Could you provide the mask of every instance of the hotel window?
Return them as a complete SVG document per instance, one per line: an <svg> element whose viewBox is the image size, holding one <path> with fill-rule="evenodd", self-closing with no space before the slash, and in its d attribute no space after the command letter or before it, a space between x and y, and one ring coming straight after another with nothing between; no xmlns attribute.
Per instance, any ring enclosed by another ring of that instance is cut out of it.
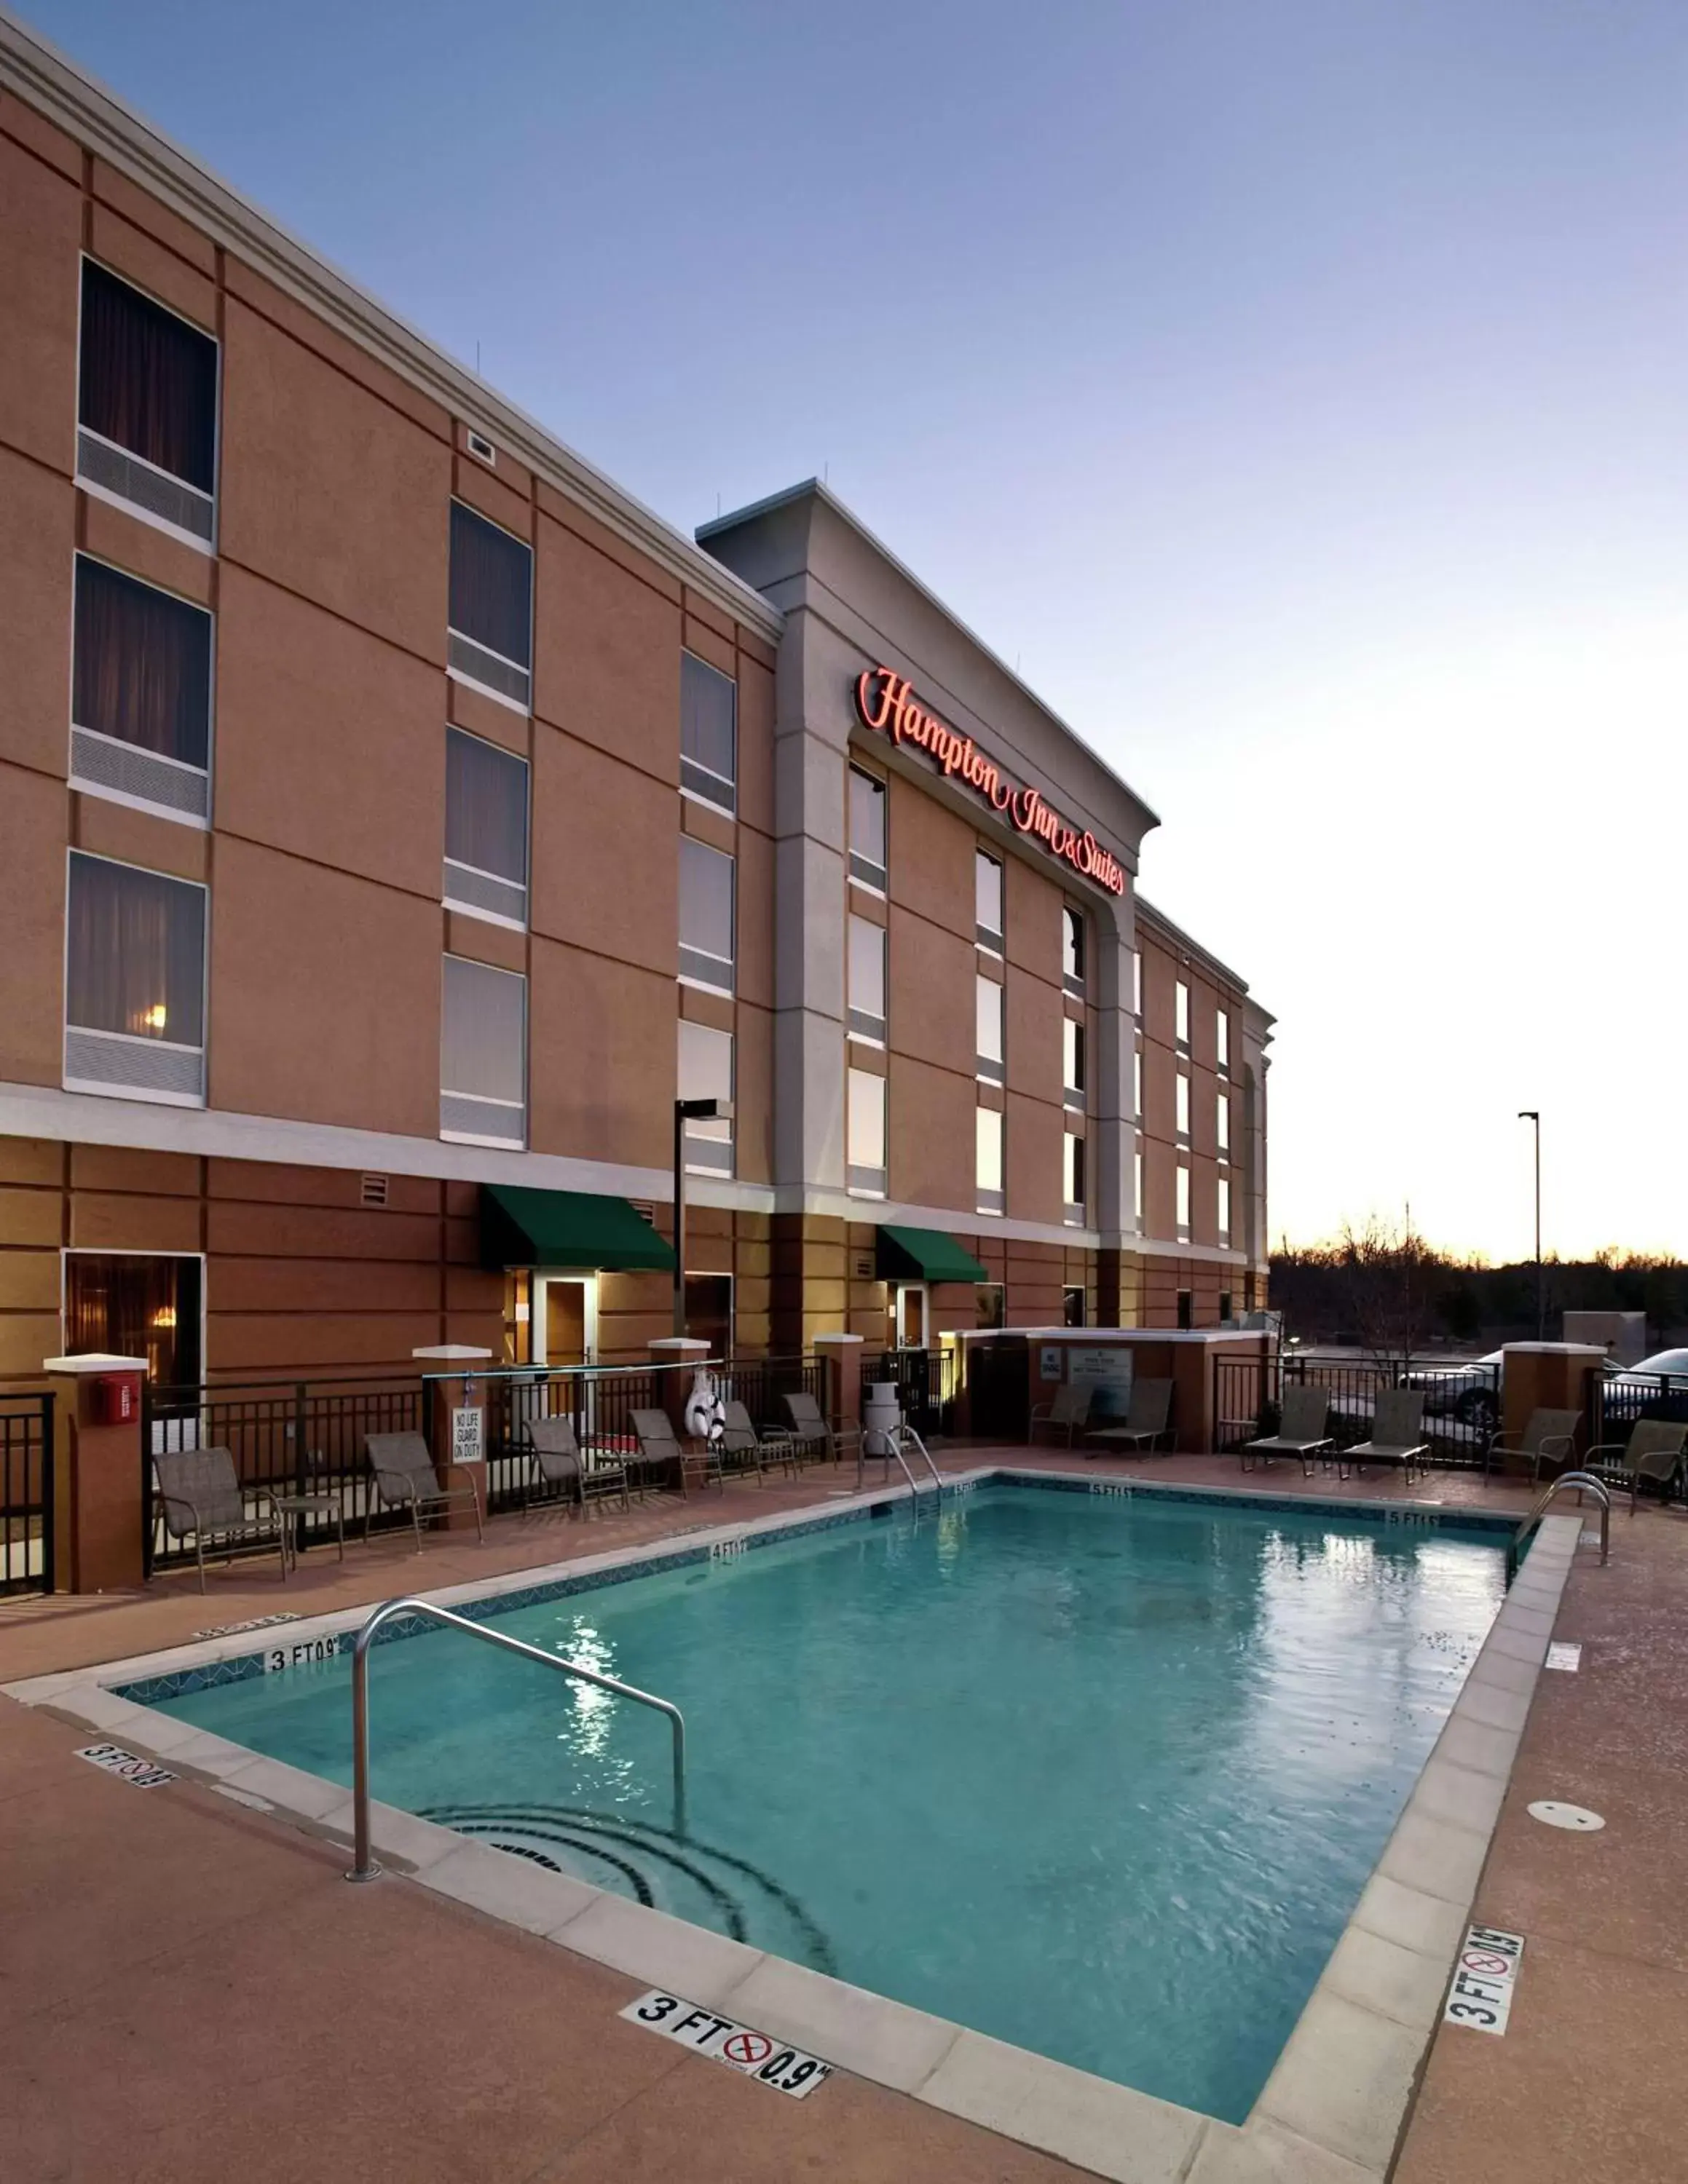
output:
<svg viewBox="0 0 1688 2184"><path fill-rule="evenodd" d="M683 979L729 995L735 986L735 859L690 837L680 837L679 970Z"/></svg>
<svg viewBox="0 0 1688 2184"><path fill-rule="evenodd" d="M1000 1084L1005 1078L1005 985L981 974L975 978L975 1069L978 1078Z"/></svg>
<svg viewBox="0 0 1688 2184"><path fill-rule="evenodd" d="M1064 1137L1064 1190L1065 1219L1070 1224L1082 1225L1085 1217L1086 1183L1085 1166L1086 1142L1082 1136L1069 1132Z"/></svg>
<svg viewBox="0 0 1688 2184"><path fill-rule="evenodd" d="M1220 1291L1218 1301L1218 1317L1221 1324L1231 1323L1233 1318L1233 1299L1232 1292Z"/></svg>
<svg viewBox="0 0 1688 2184"><path fill-rule="evenodd" d="M847 1187L853 1193L880 1197L887 1195L886 1079L882 1076L852 1067L847 1071Z"/></svg>
<svg viewBox="0 0 1688 2184"><path fill-rule="evenodd" d="M852 878L880 892L886 893L888 884L886 799L886 783L853 766L849 772L849 872Z"/></svg>
<svg viewBox="0 0 1688 2184"><path fill-rule="evenodd" d="M1227 1178L1221 1177L1217 1182L1216 1209L1218 1237L1221 1244L1228 1244L1231 1237L1231 1183Z"/></svg>
<svg viewBox="0 0 1688 2184"><path fill-rule="evenodd" d="M999 1283L981 1283L975 1285L975 1328L981 1330L1001 1330L1006 1326L1005 1285Z"/></svg>
<svg viewBox="0 0 1688 2184"><path fill-rule="evenodd" d="M203 823L209 818L212 620L204 610L84 556L75 562L70 779L72 785L175 818Z"/></svg>
<svg viewBox="0 0 1688 2184"><path fill-rule="evenodd" d="M1193 1294L1188 1290L1178 1290L1177 1294L1177 1327L1181 1331L1189 1331L1193 1326Z"/></svg>
<svg viewBox="0 0 1688 2184"><path fill-rule="evenodd" d="M1064 1019L1064 1098L1065 1106L1082 1110L1084 1105L1086 1053L1085 1049L1085 1031L1082 1023L1071 1017Z"/></svg>
<svg viewBox="0 0 1688 2184"><path fill-rule="evenodd" d="M1063 1288L1063 1324L1069 1328L1083 1328L1087 1323L1087 1290L1082 1285L1069 1285Z"/></svg>
<svg viewBox="0 0 1688 2184"><path fill-rule="evenodd" d="M451 1141L521 1148L526 1138L526 979L523 976L449 954L443 958L440 1135Z"/></svg>
<svg viewBox="0 0 1688 2184"><path fill-rule="evenodd" d="M731 1034L682 1018L679 1027L678 1095L682 1100L716 1099L728 1103L734 1100L734 1040ZM734 1121L690 1119L685 1123L685 1161L688 1172L730 1176L734 1172Z"/></svg>
<svg viewBox="0 0 1688 2184"><path fill-rule="evenodd" d="M1188 1240L1190 1233L1190 1172L1188 1167L1180 1163L1176 1171L1176 1224L1180 1240Z"/></svg>
<svg viewBox="0 0 1688 2184"><path fill-rule="evenodd" d="M1228 1070L1230 1053L1230 1023L1228 1015L1221 1006L1216 1017L1216 1061L1219 1070L1223 1072Z"/></svg>
<svg viewBox="0 0 1688 2184"><path fill-rule="evenodd" d="M848 919L848 1031L851 1035L883 1045L887 1037L886 999L887 933L885 928L852 913Z"/></svg>
<svg viewBox="0 0 1688 2184"><path fill-rule="evenodd" d="M1175 983L1175 1034L1177 1044L1181 1050L1188 1051L1190 1041L1190 990L1187 983L1181 980Z"/></svg>
<svg viewBox="0 0 1688 2184"><path fill-rule="evenodd" d="M736 763L736 685L733 679L689 652L683 652L681 681L680 777L682 788L731 814L735 811Z"/></svg>
<svg viewBox="0 0 1688 2184"><path fill-rule="evenodd" d="M76 480L84 488L205 549L214 539L218 360L215 340L90 260L84 260L82 272Z"/></svg>
<svg viewBox="0 0 1688 2184"><path fill-rule="evenodd" d="M1176 1077L1176 1133L1180 1140L1188 1141L1191 1134L1191 1088L1189 1077L1181 1070Z"/></svg>
<svg viewBox="0 0 1688 2184"><path fill-rule="evenodd" d="M1084 994L1087 972L1087 935L1085 917L1082 912L1068 904L1062 910L1064 982L1066 992L1079 996Z"/></svg>
<svg viewBox="0 0 1688 2184"><path fill-rule="evenodd" d="M1003 950L1003 872L1000 861L981 851L975 851L975 944L1001 956Z"/></svg>
<svg viewBox="0 0 1688 2184"><path fill-rule="evenodd" d="M72 850L68 862L64 1077L66 1089L189 1106L204 1105L207 891L204 886Z"/></svg>
<svg viewBox="0 0 1688 2184"><path fill-rule="evenodd" d="M1005 1204L1003 1178L1003 1115L998 1110L981 1106L976 1109L975 1162L976 1207L981 1213L1001 1214Z"/></svg>
<svg viewBox="0 0 1688 2184"><path fill-rule="evenodd" d="M1143 1010L1143 957L1141 950L1133 950L1132 954L1132 1011L1140 1020Z"/></svg>
<svg viewBox="0 0 1688 2184"><path fill-rule="evenodd" d="M1133 1050L1133 1111L1135 1117L1140 1122L1143 1115L1143 1050L1139 1047Z"/></svg>
<svg viewBox="0 0 1688 2184"><path fill-rule="evenodd" d="M1144 1156L1140 1147L1133 1153L1133 1180L1135 1206L1137 1229L1141 1232L1146 1229Z"/></svg>
<svg viewBox="0 0 1688 2184"><path fill-rule="evenodd" d="M455 500L450 504L448 674L525 713L530 706L533 555L528 544Z"/></svg>
<svg viewBox="0 0 1688 2184"><path fill-rule="evenodd" d="M452 727L446 730L446 808L442 898L448 906L520 928L527 925L528 766L523 759Z"/></svg>
<svg viewBox="0 0 1688 2184"><path fill-rule="evenodd" d="M1221 1158L1228 1156L1230 1147L1230 1100L1227 1092L1221 1088L1216 1096L1216 1145L1218 1154Z"/></svg>

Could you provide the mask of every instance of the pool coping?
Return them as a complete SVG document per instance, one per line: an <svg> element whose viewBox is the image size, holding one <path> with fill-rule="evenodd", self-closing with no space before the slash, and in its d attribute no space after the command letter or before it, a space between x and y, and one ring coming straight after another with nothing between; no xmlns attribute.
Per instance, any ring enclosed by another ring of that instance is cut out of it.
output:
<svg viewBox="0 0 1688 2184"><path fill-rule="evenodd" d="M1123 2184L1366 2184L1387 2174L1435 2030L1580 1535L1580 1517L1545 1519L1345 1927L1244 2124L1237 2127L881 1997L563 1875L548 1874L475 1840L377 1802L372 1805L372 1839L385 1864L420 1884L625 1974L765 2029L843 2069ZM261 1672L264 1654L355 1633L373 1610L363 1606L0 1687L310 1833L349 1844L353 1803L345 1788L158 1712L123 1692L227 1663L236 1674ZM903 1486L839 1496L831 1505L737 1521L427 1591L427 1599L459 1608L588 1591L623 1577L718 1558L713 1551L858 1524L909 1500ZM1514 1530L1517 1518L1435 1502L1348 1500L1018 1468L1001 1462L945 1478L944 1498L991 1484L1236 1506L1445 1528Z"/></svg>

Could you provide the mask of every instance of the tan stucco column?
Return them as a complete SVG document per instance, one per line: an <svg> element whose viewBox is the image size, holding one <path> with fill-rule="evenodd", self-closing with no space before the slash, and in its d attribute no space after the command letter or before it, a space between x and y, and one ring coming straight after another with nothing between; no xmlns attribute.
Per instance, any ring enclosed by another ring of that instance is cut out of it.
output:
<svg viewBox="0 0 1688 2184"><path fill-rule="evenodd" d="M1506 1345L1502 1353L1502 1430L1509 1441L1521 1439L1532 1410L1543 1407L1577 1411L1580 1418L1585 1410L1589 1371L1599 1371L1605 1362L1605 1349L1596 1345L1542 1342ZM1502 1458L1501 1468L1523 1474L1529 1468L1525 1461ZM1585 1447L1586 1435L1579 1427L1573 1461L1579 1461Z"/></svg>
<svg viewBox="0 0 1688 2184"><path fill-rule="evenodd" d="M139 1385L148 1370L146 1358L98 1355L44 1360L53 1402L54 1586L59 1591L97 1592L138 1587L144 1581L143 1458ZM129 1416L110 1422L103 1417L105 1384L113 1382L127 1386Z"/></svg>
<svg viewBox="0 0 1688 2184"><path fill-rule="evenodd" d="M493 1359L492 1350L462 1345L441 1345L412 1350L412 1356L428 1372L445 1376L428 1380L429 1403L426 1427L429 1446L442 1487L448 1491L467 1491L472 1487L479 1495L483 1514L488 1494L486 1384L475 1372ZM472 1526L475 1518L466 1502L450 1505L443 1519L448 1529Z"/></svg>
<svg viewBox="0 0 1688 2184"><path fill-rule="evenodd" d="M831 1422L840 1424L859 1424L861 1412L861 1364L865 1340L858 1335L841 1332L821 1332L813 1337L815 1357L825 1363L827 1369L826 1391L823 1401L823 1410Z"/></svg>

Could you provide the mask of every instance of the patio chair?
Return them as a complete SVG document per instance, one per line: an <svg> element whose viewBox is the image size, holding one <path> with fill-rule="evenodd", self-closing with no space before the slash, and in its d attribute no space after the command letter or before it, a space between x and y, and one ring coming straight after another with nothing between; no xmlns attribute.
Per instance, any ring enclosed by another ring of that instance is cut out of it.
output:
<svg viewBox="0 0 1688 2184"><path fill-rule="evenodd" d="M1171 1421L1176 1384L1171 1379L1148 1379L1133 1381L1126 1418L1118 1424L1093 1428L1087 1436L1087 1443L1098 1442L1136 1450L1146 1443L1151 1452L1164 1437L1171 1446L1174 1431ZM1086 1446L1087 1455L1107 1452Z"/></svg>
<svg viewBox="0 0 1688 2184"><path fill-rule="evenodd" d="M828 1420L822 1413L817 1398L806 1391L795 1391L783 1397L791 1422L792 1439L798 1460L818 1451L819 1457L834 1464L841 1462L847 1451L860 1455L863 1432L858 1424Z"/></svg>
<svg viewBox="0 0 1688 2184"><path fill-rule="evenodd" d="M1033 1407L1028 1424L1028 1446L1034 1446L1036 1433L1041 1425L1053 1432L1065 1432L1068 1447L1073 1445L1075 1435L1084 1429L1087 1424L1093 1399L1093 1390L1064 1384L1057 1389L1051 1401Z"/></svg>
<svg viewBox="0 0 1688 2184"><path fill-rule="evenodd" d="M1483 1470L1486 1481L1496 1457L1503 1459L1511 1456L1529 1458L1531 1483L1539 1484L1543 1461L1556 1463L1562 1468L1569 1463L1574 1453L1574 1436L1582 1416L1579 1411L1539 1407L1532 1410L1522 1435L1509 1436L1500 1431L1491 1435L1485 1451Z"/></svg>
<svg viewBox="0 0 1688 2184"><path fill-rule="evenodd" d="M689 1448L679 1437L667 1412L659 1407L631 1409L629 1419L639 1444L639 1462L649 1470L672 1467L679 1490L685 1496L693 1479L724 1486L720 1450L709 1443L695 1443Z"/></svg>
<svg viewBox="0 0 1688 2184"><path fill-rule="evenodd" d="M282 1582L288 1575L288 1544L284 1518L272 1491L265 1486L242 1487L231 1449L217 1447L157 1452L153 1458L166 1535L177 1542L193 1536L200 1592L206 1591L204 1555L206 1539L223 1543L226 1560L232 1562L236 1544L260 1543L279 1548ZM249 1514L247 1496L270 1506L268 1515Z"/></svg>
<svg viewBox="0 0 1688 2184"><path fill-rule="evenodd" d="M1602 1443L1590 1450L1582 1466L1610 1485L1629 1492L1631 1516L1636 1510L1639 1485L1645 1478L1658 1484L1663 1498L1682 1472L1688 1451L1688 1423L1656 1419L1640 1419L1633 1424L1627 1443Z"/></svg>
<svg viewBox="0 0 1688 2184"><path fill-rule="evenodd" d="M583 1457L572 1418L560 1415L533 1418L527 1425L527 1444L539 1476L540 1491L528 1500L528 1507L559 1498L572 1500L584 1518L588 1502L619 1496L624 1511L631 1507L626 1463Z"/></svg>
<svg viewBox="0 0 1688 2184"><path fill-rule="evenodd" d="M372 1489L366 1514L365 1538L367 1542L377 1504L409 1510L418 1555L422 1552L421 1522L423 1514L441 1514L467 1502L473 1508L478 1540L484 1538L481 1496L473 1479L463 1488L443 1489L423 1435L417 1431L366 1435L363 1446L372 1474Z"/></svg>
<svg viewBox="0 0 1688 2184"><path fill-rule="evenodd" d="M1421 1432L1425 1390L1399 1388L1377 1391L1371 1438L1338 1454L1339 1477L1347 1477L1350 1468L1359 1469L1373 1463L1400 1466L1405 1480L1410 1485L1415 1468L1422 1472L1426 1467L1430 1450Z"/></svg>
<svg viewBox="0 0 1688 2184"><path fill-rule="evenodd" d="M776 1428L758 1432L746 1405L741 1401L729 1401L724 1406L724 1430L721 1444L724 1465L735 1462L739 1468L754 1468L760 1481L769 1464L780 1463L790 1471L797 1468L796 1449L791 1433Z"/></svg>
<svg viewBox="0 0 1688 2184"><path fill-rule="evenodd" d="M1330 1401L1328 1390L1318 1385L1294 1384L1282 1390L1278 1431L1274 1435L1259 1437L1244 1444L1240 1451L1241 1469L1247 1471L1261 1464L1269 1465L1279 1454L1300 1457L1305 1476L1312 1477L1315 1457L1327 1457L1335 1446L1328 1430Z"/></svg>

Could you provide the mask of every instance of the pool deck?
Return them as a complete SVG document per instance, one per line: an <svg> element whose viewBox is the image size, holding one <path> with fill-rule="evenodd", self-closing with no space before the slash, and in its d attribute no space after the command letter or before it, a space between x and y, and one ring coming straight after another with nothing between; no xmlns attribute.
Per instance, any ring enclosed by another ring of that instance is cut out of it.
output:
<svg viewBox="0 0 1688 2184"><path fill-rule="evenodd" d="M186 1780L143 1791L73 1758L88 1732L0 1697L0 2173L23 2184L394 2180L394 2184L630 2184L821 2179L1046 2180L1080 2174L1070 2164L841 2070L810 2100L788 2100L618 2020L643 1983L396 1877L365 1890L344 1886L344 1850ZM1448 2184L1480 2171L1488 2184L1676 2184L1688 2170L1677 2059L1688 2050L1688 1905L1678 1879L1688 1772L1688 1517L1651 1508L1614 1514L1612 1565L1579 1554L1554 1635L1584 1642L1581 1672L1541 1678L1473 1915L1528 1939L1506 2036L1443 2026L1435 2037L1393 2172L1399 2184ZM147 1594L0 1603L0 1682L62 1671L184 1644L213 1628L282 1611L311 1616L828 1500L847 1481L826 1470L590 1521L499 1519L482 1546L459 1533L435 1535L419 1560L400 1539L307 1560L284 1589L271 1560L214 1572L203 1600L191 1572L170 1574ZM1395 1498L1393 1479L1304 1482L1292 1466L1243 1478L1234 1461L1193 1457L1086 1465L1098 1475L1356 1499ZM1358 2184L1363 2172L1283 2132L1276 2144L1284 2184ZM1521 1491L1448 1474L1417 1485L1411 1499L1521 1509ZM1068 1454L977 1446L945 1451L944 1467L1077 1468ZM1524 1808L1540 1797L1588 1805L1606 1816L1602 1832L1576 1836L1540 1825ZM1234 2148L1216 2133L1197 2151L1188 2184L1227 2184Z"/></svg>

